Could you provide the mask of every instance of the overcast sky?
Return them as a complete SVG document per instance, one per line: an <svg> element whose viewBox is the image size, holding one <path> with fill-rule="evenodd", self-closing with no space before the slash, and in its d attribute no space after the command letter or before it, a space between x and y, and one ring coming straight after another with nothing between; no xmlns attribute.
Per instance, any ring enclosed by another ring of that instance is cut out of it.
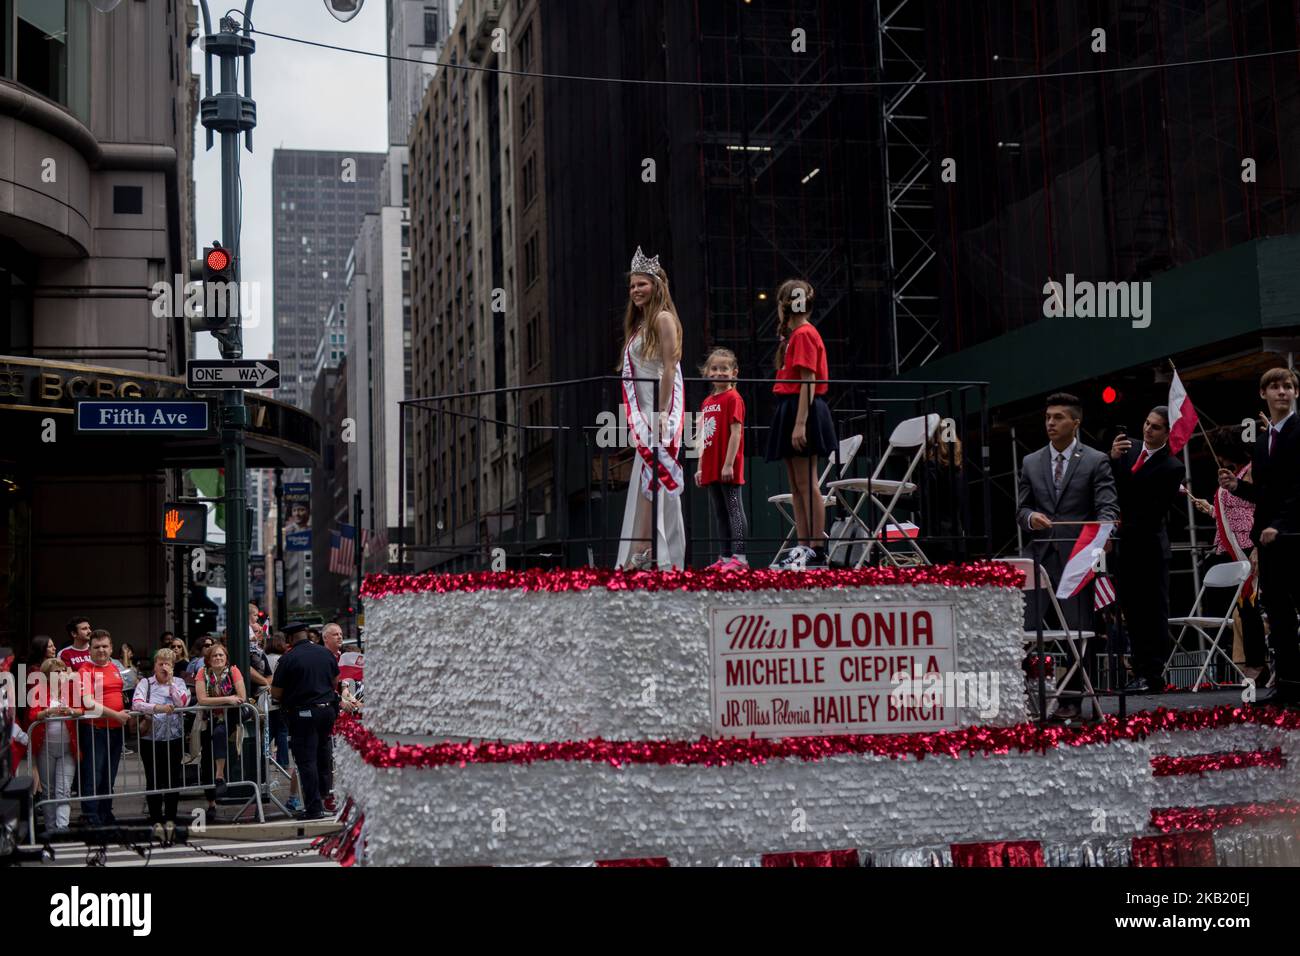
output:
<svg viewBox="0 0 1300 956"><path fill-rule="evenodd" d="M329 50L256 35L257 49L252 58L253 97L257 105L258 126L254 129L254 151L250 154L240 146L243 207L240 256L242 281L259 283L260 323L244 329L244 355L249 358L264 358L273 351L273 304L271 186L272 155L276 148L383 151L387 148L386 60ZM361 12L349 23L340 23L325 9L324 0L264 0L254 5L254 28L278 34L376 52L385 51L385 0L365 0ZM221 234L221 149L217 139L211 151L205 151L205 129L196 124L194 176L197 251ZM216 340L206 332L196 336L197 358L219 358ZM244 4L238 0L208 0L215 21L227 9ZM203 77L203 56L196 42L192 47L192 69ZM225 537L209 517L209 538L218 542ZM224 597L224 589L210 589L209 594ZM213 61L214 78L219 82L218 61Z"/></svg>
<svg viewBox="0 0 1300 956"><path fill-rule="evenodd" d="M266 358L273 346L271 231L271 162L275 148L380 151L387 149L386 60L323 49L256 35L257 49L252 58L253 97L257 105L258 124L254 131L254 153L241 149L243 216L241 239L241 280L259 283L260 325L244 329L245 357ZM254 5L254 28L278 34L376 52L385 51L385 0L366 0L359 14L348 23L339 23L325 8L324 0L264 0ZM205 130L197 125L194 167L198 248L221 236L220 145L205 153ZM197 336L198 357L220 357L215 338L205 333ZM243 3L209 0L214 19L223 11ZM203 76L203 58L197 42L193 48L193 70Z"/></svg>

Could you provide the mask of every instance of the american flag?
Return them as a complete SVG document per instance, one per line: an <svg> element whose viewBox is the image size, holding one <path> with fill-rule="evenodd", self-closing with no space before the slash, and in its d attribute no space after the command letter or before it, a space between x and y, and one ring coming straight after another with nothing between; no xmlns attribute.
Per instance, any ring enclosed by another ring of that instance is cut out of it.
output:
<svg viewBox="0 0 1300 956"><path fill-rule="evenodd" d="M331 532L330 560L330 571L337 574L348 575L355 573L356 541L356 530L354 526L344 524L340 526L339 530Z"/></svg>
<svg viewBox="0 0 1300 956"><path fill-rule="evenodd" d="M1116 602L1116 592L1108 577L1104 575L1096 575L1094 582L1094 610L1100 610Z"/></svg>
<svg viewBox="0 0 1300 956"><path fill-rule="evenodd" d="M388 562L387 529L382 527L371 533L363 530L363 553L369 570L383 570Z"/></svg>

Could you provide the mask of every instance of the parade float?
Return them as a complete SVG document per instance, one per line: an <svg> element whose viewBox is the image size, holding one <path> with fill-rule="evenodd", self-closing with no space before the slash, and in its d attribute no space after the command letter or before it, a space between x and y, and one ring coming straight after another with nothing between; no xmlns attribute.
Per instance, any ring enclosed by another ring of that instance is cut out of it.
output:
<svg viewBox="0 0 1300 956"><path fill-rule="evenodd" d="M1297 772L1294 757L1300 714L1250 706L1155 711L1067 727L1031 722L1026 706L1021 572L997 562L954 566L789 572L620 572L595 569L372 577L365 584L369 618L366 714L336 727L336 787L348 796L347 825L328 851L368 865L1125 865L1296 862Z"/></svg>

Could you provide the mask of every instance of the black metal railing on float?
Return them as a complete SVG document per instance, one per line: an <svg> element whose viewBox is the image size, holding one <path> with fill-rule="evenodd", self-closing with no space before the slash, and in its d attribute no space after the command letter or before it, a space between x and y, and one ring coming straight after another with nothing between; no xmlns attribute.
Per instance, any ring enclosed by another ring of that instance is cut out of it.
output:
<svg viewBox="0 0 1300 956"><path fill-rule="evenodd" d="M615 565L623 541L649 551L649 563L705 566L717 559L727 532L711 529L708 495L693 481L699 453L698 409L714 387L711 379L685 378L685 417L678 456L686 486L680 495L685 554L660 554L662 534L623 532L627 485L636 468L633 436L623 412L622 378L611 375L401 401L399 437L405 446L409 415L415 443L414 526L407 528L406 483L399 483L399 563L418 572ZM874 380L830 380L828 386L841 461L810 460L806 481L819 487L827 503L825 545L832 565L938 563L988 557L993 553L988 385L981 382ZM745 404L743 504L750 522L746 553L752 566L762 566L782 554L798 534L786 467L764 456L775 401L771 378L735 380ZM672 516L656 486L650 492L651 514ZM660 381L644 379L654 405L659 408Z"/></svg>

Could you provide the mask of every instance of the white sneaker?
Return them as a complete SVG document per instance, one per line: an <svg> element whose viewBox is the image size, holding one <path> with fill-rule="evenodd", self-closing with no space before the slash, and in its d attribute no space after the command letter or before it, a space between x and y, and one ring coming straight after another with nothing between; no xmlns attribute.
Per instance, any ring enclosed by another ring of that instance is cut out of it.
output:
<svg viewBox="0 0 1300 956"><path fill-rule="evenodd" d="M804 571L808 561L814 554L813 550L797 544L787 552L785 556L775 565L775 570L790 571Z"/></svg>

